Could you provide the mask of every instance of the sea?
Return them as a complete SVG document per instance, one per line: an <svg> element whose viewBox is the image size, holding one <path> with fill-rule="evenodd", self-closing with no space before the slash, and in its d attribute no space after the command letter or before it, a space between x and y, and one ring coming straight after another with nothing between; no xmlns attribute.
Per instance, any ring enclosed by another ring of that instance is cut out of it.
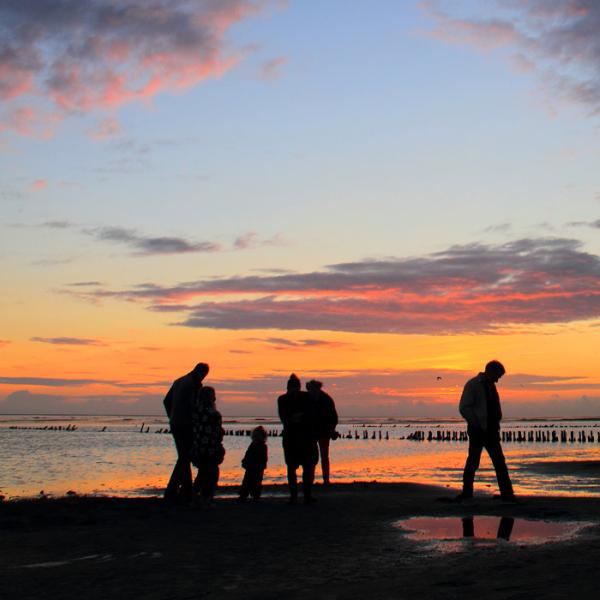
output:
<svg viewBox="0 0 600 600"><path fill-rule="evenodd" d="M155 416L0 415L0 493L6 500L45 496L58 497L69 493L129 497L158 496L162 494L177 456L166 418ZM465 423L457 420L411 419L355 417L341 420L337 430L341 436L330 443L331 482L409 482L431 484L447 488L449 494L459 492L468 443L464 440ZM565 496L600 496L600 420L542 419L503 422L504 450L516 494L549 494ZM224 417L226 455L220 473L221 493L234 493L243 476L241 460L250 441L249 432L259 424L268 431L269 462L264 479L265 483L281 484L287 481L280 436L281 426L277 418ZM493 468L484 450L476 481L476 493L493 495L497 490ZM321 474L317 466L317 482Z"/></svg>

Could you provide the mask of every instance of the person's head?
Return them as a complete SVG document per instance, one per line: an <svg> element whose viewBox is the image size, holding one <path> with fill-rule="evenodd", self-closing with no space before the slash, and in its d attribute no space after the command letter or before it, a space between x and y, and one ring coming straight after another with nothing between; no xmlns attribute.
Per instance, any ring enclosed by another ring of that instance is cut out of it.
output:
<svg viewBox="0 0 600 600"><path fill-rule="evenodd" d="M300 391L301 387L301 383L298 377L293 373L292 373L289 378L287 384L287 390L291 392L292 391L297 392L295 391Z"/></svg>
<svg viewBox="0 0 600 600"><path fill-rule="evenodd" d="M192 372L192 373L199 383L205 378L209 371L209 365L206 363L197 363Z"/></svg>
<svg viewBox="0 0 600 600"><path fill-rule="evenodd" d="M321 390L323 384L319 381L315 380L312 380L306 383L306 387L307 391L315 393Z"/></svg>
<svg viewBox="0 0 600 600"><path fill-rule="evenodd" d="M496 382L506 373L504 366L500 362L496 360L492 360L486 364L484 373L486 377L489 381Z"/></svg>
<svg viewBox="0 0 600 600"><path fill-rule="evenodd" d="M265 442L267 438L267 433L263 426L258 426L252 430L251 437L252 441Z"/></svg>
<svg viewBox="0 0 600 600"><path fill-rule="evenodd" d="M211 407L215 406L216 399L215 388L208 386L203 386L199 391L199 396L198 394L199 401L201 406Z"/></svg>

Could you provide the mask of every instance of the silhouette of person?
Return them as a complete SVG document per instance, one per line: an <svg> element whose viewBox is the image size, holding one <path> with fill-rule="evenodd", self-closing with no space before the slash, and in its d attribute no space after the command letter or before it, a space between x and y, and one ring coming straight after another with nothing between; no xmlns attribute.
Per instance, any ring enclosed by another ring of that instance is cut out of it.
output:
<svg viewBox="0 0 600 600"><path fill-rule="evenodd" d="M330 440L338 438L335 430L338 423L338 416L334 402L330 395L322 390L322 384L320 381L312 380L306 384L306 388L316 407L316 432L318 443L323 481L324 485L330 485L330 471L329 448Z"/></svg>
<svg viewBox="0 0 600 600"><path fill-rule="evenodd" d="M500 362L493 360L486 365L484 372L480 373L466 383L460 400L459 409L460 413L466 421L469 441L468 455L464 469L462 493L458 497L458 501L473 497L473 487L475 474L479 466L482 449L486 449L494 466L502 500L508 502L514 502L515 498L505 459L500 442L500 425L502 414L499 396L495 383L505 374L505 368Z"/></svg>
<svg viewBox="0 0 600 600"><path fill-rule="evenodd" d="M287 466L287 475L290 494L290 504L296 504L298 493L296 470L302 465L302 476L304 503L309 505L313 500L312 495L315 467L318 461L318 451L316 431L316 408L307 392L301 391L301 383L296 375L292 374L287 383L287 392L278 398L278 413L283 426L282 441L285 461Z"/></svg>
<svg viewBox="0 0 600 600"><path fill-rule="evenodd" d="M192 411L192 424L193 432L190 453L191 462L199 469L193 487L195 492L201 495L202 504L211 507L220 474L219 466L224 460L225 450L222 443L224 432L222 425L222 416L216 408L216 396L214 388L207 386L199 389Z"/></svg>
<svg viewBox="0 0 600 600"><path fill-rule="evenodd" d="M165 491L164 497L166 501L173 502L179 501L188 502L192 500L192 479L190 459L190 450L192 442L192 406L198 391L202 386L202 382L210 370L207 363L198 363L191 372L175 380L164 399L163 403L169 419L170 428L177 451L177 460Z"/></svg>
<svg viewBox="0 0 600 600"><path fill-rule="evenodd" d="M239 499L245 502L250 494L255 502L260 499L264 472L268 461L268 450L266 442L267 437L267 433L263 426L257 426L251 433L252 441L248 448L242 461L242 466L245 470L245 472L240 491Z"/></svg>

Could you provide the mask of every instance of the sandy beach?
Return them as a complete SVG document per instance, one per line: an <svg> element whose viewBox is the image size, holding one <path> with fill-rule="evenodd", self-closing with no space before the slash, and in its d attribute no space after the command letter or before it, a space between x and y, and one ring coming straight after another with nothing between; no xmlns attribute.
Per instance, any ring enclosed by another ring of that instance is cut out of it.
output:
<svg viewBox="0 0 600 600"><path fill-rule="evenodd" d="M475 596L491 598L556 598L594 596L597 590L597 566L600 561L600 503L594 498L526 497L517 505L504 505L487 495L469 506L449 502L454 490L411 484L356 483L317 490L318 502L312 506L288 506L283 486L268 487L267 496L257 504L236 503L233 489L222 489L214 509L167 508L159 498L135 499L83 497L5 502L0 504L0 525L3 549L0 560L0 597L5 598L79 598L94 599L143 597L153 599L232 598L456 598ZM490 515L558 521L583 521L593 524L573 539L530 546L515 542L491 543L487 545L463 544L457 552L443 552L410 538L392 524L399 519L417 515L456 517Z"/></svg>

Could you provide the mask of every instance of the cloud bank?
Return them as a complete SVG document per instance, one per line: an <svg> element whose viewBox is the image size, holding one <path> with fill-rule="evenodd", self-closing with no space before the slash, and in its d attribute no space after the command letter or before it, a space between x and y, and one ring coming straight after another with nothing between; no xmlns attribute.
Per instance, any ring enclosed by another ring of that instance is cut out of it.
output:
<svg viewBox="0 0 600 600"><path fill-rule="evenodd" d="M583 105L593 114L600 113L600 43L598 33L600 29L600 4L595 0L494 0L490 2L463 5L469 12L459 15L455 3L450 10L443 9L441 3L436 1L424 3L427 11L436 24L430 34L446 42L470 44L480 50L488 51L500 48L509 49L513 65L519 70L537 74L550 95ZM472 12L483 8L483 14Z"/></svg>
<svg viewBox="0 0 600 600"><path fill-rule="evenodd" d="M142 283L123 290L113 290L100 286L74 289L66 288L63 292L94 301L109 298L144 303L150 310L182 316L175 323L182 326L221 329L327 330L367 333L432 334L483 333L501 333L506 327L568 322L600 318L600 257L584 251L579 241L561 238L526 238L497 245L477 243L450 247L446 250L419 257L393 258L334 264L313 272L257 275L204 279L167 286L155 283Z"/></svg>
<svg viewBox="0 0 600 600"><path fill-rule="evenodd" d="M424 369L408 371L351 371L331 372L325 371L297 372L303 383L314 377L323 381L325 389L335 398L340 415L346 416L361 416L458 418L458 401L464 382L475 373L444 369ZM571 418L597 416L600 409L600 399L593 391L599 387L582 378L553 377L531 374L512 374L508 373L499 384L505 418L567 416ZM150 393L141 389L128 389L128 395L88 393L83 389L74 397L43 390L32 392L26 389L15 390L0 398L0 414L111 414L164 415L162 401L170 382L152 384L165 390L159 393ZM289 372L236 380L210 380L216 388L220 410L226 415L276 416L276 398L284 391ZM22 384L55 387L59 381L40 378L21 378Z"/></svg>

